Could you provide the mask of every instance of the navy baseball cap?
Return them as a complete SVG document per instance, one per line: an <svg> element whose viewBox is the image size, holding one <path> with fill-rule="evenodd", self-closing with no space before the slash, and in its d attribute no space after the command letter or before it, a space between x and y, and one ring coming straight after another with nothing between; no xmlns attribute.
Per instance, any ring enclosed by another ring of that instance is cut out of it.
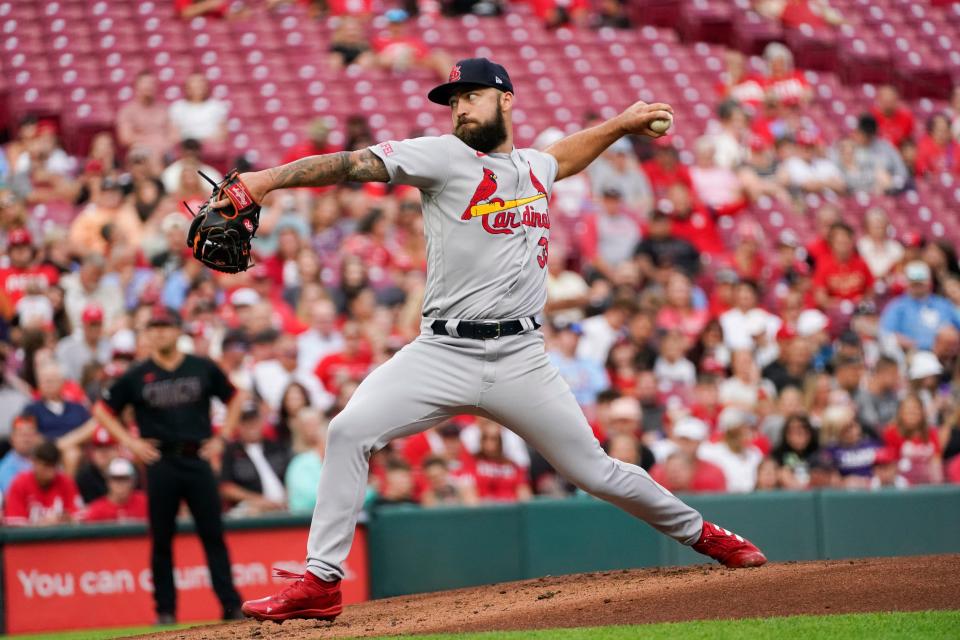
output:
<svg viewBox="0 0 960 640"><path fill-rule="evenodd" d="M513 85L504 67L485 58L469 58L458 61L451 70L447 83L437 86L428 93L428 99L432 102L443 105L448 107L450 98L458 88L473 86L492 87L505 92L513 92Z"/></svg>

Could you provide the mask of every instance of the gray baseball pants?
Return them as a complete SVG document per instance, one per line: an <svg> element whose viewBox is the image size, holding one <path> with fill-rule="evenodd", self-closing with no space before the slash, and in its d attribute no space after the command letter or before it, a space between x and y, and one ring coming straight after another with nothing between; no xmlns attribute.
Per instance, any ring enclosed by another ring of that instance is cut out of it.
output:
<svg viewBox="0 0 960 640"><path fill-rule="evenodd" d="M692 545L699 539L703 521L699 513L658 484L642 468L610 458L602 449L572 393L546 355L543 335L536 330L497 339L481 340L434 335L425 321L423 333L364 379L343 411L329 425L326 453L308 541L307 569L325 581L343 578L342 564L348 554L366 491L369 456L393 439L418 433L450 417L466 413L485 416L516 432L538 451L562 476L592 495L612 503L683 544Z"/></svg>

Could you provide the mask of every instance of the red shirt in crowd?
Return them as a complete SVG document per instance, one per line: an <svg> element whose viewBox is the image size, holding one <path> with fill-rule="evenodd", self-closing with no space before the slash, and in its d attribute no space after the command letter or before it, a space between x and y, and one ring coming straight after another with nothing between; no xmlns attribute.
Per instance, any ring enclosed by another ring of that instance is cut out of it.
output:
<svg viewBox="0 0 960 640"><path fill-rule="evenodd" d="M642 166L644 172L647 176L653 190L658 196L662 196L667 189L676 184L682 184L686 186L691 194L695 194L693 183L687 166L677 162L673 168L668 169L656 161L651 160L643 163Z"/></svg>
<svg viewBox="0 0 960 640"><path fill-rule="evenodd" d="M690 215L686 217L671 216L671 234L688 241L700 252L712 255L718 255L725 252L725 248L712 215L699 207L694 209Z"/></svg>
<svg viewBox="0 0 960 640"><path fill-rule="evenodd" d="M341 253L358 257L370 268L389 269L395 262L392 250L384 243L368 235L362 234L357 234L346 237L341 246Z"/></svg>
<svg viewBox="0 0 960 640"><path fill-rule="evenodd" d="M203 16L221 18L225 17L229 8L229 3L225 0L221 4L214 8L208 10L202 14ZM195 4L195 0L174 0L174 7L178 15L183 15L186 9Z"/></svg>
<svg viewBox="0 0 960 640"><path fill-rule="evenodd" d="M372 13L373 9L373 4L372 0L329 0L325 3L328 8L330 15L336 16L349 15L368 15ZM303 0L303 4L311 4L314 0Z"/></svg>
<svg viewBox="0 0 960 640"><path fill-rule="evenodd" d="M587 0L569 0L565 2L558 2L558 0L528 0L527 2L532 8L536 16L542 20L547 20L559 7L563 7L570 16L580 12L588 11L590 6Z"/></svg>
<svg viewBox="0 0 960 640"><path fill-rule="evenodd" d="M692 481L689 488L671 487L665 473L663 464L657 464L651 470L650 475L656 482L671 491L712 492L724 492L726 488L726 481L722 470L712 463L701 460L696 460Z"/></svg>
<svg viewBox="0 0 960 640"><path fill-rule="evenodd" d="M676 330L692 341L696 340L710 319L710 312L705 309L697 309L681 310L671 307L663 306L656 316L656 327L669 331Z"/></svg>
<svg viewBox="0 0 960 640"><path fill-rule="evenodd" d="M820 14L814 11L810 4L809 0L787 0L780 15L780 19L783 25L790 28L797 28L805 24L817 29L827 27L828 23Z"/></svg>
<svg viewBox="0 0 960 640"><path fill-rule="evenodd" d="M11 267L0 269L0 286L7 295L10 301L14 305L23 297L28 289L32 288L41 293L45 291L52 285L56 284L59 279L59 274L55 268L49 265L39 265L26 268Z"/></svg>
<svg viewBox="0 0 960 640"><path fill-rule="evenodd" d="M24 526L40 522L53 517L60 517L65 514L73 515L78 511L82 504L76 485L73 479L60 471L48 487L40 487L32 470L21 472L12 482L5 497L5 514L4 523L9 526Z"/></svg>
<svg viewBox="0 0 960 640"><path fill-rule="evenodd" d="M863 297L873 285L874 279L866 263L858 255L852 255L846 262L840 262L829 252L817 259L813 282L814 286L825 290L830 297L846 300L856 301Z"/></svg>
<svg viewBox="0 0 960 640"><path fill-rule="evenodd" d="M518 492L521 487L528 484L525 470L509 460L495 461L476 459L474 467L474 474L478 498L482 500L507 501L514 501L518 499Z"/></svg>
<svg viewBox="0 0 960 640"><path fill-rule="evenodd" d="M431 431L426 431L404 438L400 446L400 452L404 459L414 468L420 467L424 459L429 455L443 455L445 451L443 439L438 433ZM461 447L459 461L448 463L448 470L451 475L456 475L463 471L472 475L473 457L467 450Z"/></svg>
<svg viewBox="0 0 960 640"><path fill-rule="evenodd" d="M957 455L950 459L946 466L946 481L950 483L960 484L960 455Z"/></svg>
<svg viewBox="0 0 960 640"><path fill-rule="evenodd" d="M717 84L717 91L721 98L729 98L735 100L739 103L751 107L756 108L763 104L765 98L764 79L760 76L753 74L747 74L735 82L731 83L724 83L722 82Z"/></svg>
<svg viewBox="0 0 960 640"><path fill-rule="evenodd" d="M825 256L831 254L829 244L825 238L821 237L815 237L805 248L810 257L815 265L819 263L823 258Z"/></svg>
<svg viewBox="0 0 960 640"><path fill-rule="evenodd" d="M82 513L80 519L87 522L97 522L143 520L147 520L147 498L145 492L136 489L125 504L120 505L111 501L105 496L90 503Z"/></svg>
<svg viewBox="0 0 960 640"><path fill-rule="evenodd" d="M934 429L928 430L926 434L917 434L908 439L903 436L895 424L891 424L883 431L882 438L886 447L897 453L899 460L899 471L912 485L921 484L927 484L932 481L931 472L931 462L937 458L941 452L940 442Z"/></svg>
<svg viewBox="0 0 960 640"><path fill-rule="evenodd" d="M320 360L315 370L315 374L330 393L338 394L341 383L345 380L361 380L368 372L372 364L372 356L368 350L360 350L352 356L342 352L334 353L326 356Z"/></svg>
<svg viewBox="0 0 960 640"><path fill-rule="evenodd" d="M392 61L409 54L413 60L421 60L429 54L427 46L418 38L411 35L398 37L388 36L374 38L371 44L374 51Z"/></svg>
<svg viewBox="0 0 960 640"><path fill-rule="evenodd" d="M911 111L903 107L896 109L892 115L886 115L876 107L871 107L871 113L877 121L879 136L887 140L897 148L905 140L912 136L915 125L915 121Z"/></svg>
<svg viewBox="0 0 960 640"><path fill-rule="evenodd" d="M918 177L929 173L954 172L960 168L960 152L952 140L942 147L931 136L926 135L918 142L916 153L915 172Z"/></svg>
<svg viewBox="0 0 960 640"><path fill-rule="evenodd" d="M780 102L786 104L797 104L810 91L810 85L801 71L795 71L786 75L776 78L768 78L766 81L766 93Z"/></svg>

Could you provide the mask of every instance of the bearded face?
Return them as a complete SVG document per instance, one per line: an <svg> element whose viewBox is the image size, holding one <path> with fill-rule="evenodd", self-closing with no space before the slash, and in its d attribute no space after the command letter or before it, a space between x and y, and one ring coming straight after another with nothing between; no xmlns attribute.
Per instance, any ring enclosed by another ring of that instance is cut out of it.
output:
<svg viewBox="0 0 960 640"><path fill-rule="evenodd" d="M482 153L488 153L504 143L507 138L507 129L501 99L498 98L496 106L490 116L483 121L476 119L476 115L458 117L453 134L472 148Z"/></svg>

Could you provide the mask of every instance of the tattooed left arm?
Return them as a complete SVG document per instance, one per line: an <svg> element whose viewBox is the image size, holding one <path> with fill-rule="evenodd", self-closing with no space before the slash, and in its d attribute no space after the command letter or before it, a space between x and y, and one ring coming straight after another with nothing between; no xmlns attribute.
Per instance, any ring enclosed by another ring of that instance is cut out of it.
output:
<svg viewBox="0 0 960 640"><path fill-rule="evenodd" d="M260 203L270 191L285 188L326 186L343 182L387 182L389 178L386 167L381 159L368 149L363 149L351 152L346 151L328 154L311 156L283 165L260 171L240 174L240 179L246 186L255 201ZM218 208L229 205L229 200L220 200L213 205Z"/></svg>

